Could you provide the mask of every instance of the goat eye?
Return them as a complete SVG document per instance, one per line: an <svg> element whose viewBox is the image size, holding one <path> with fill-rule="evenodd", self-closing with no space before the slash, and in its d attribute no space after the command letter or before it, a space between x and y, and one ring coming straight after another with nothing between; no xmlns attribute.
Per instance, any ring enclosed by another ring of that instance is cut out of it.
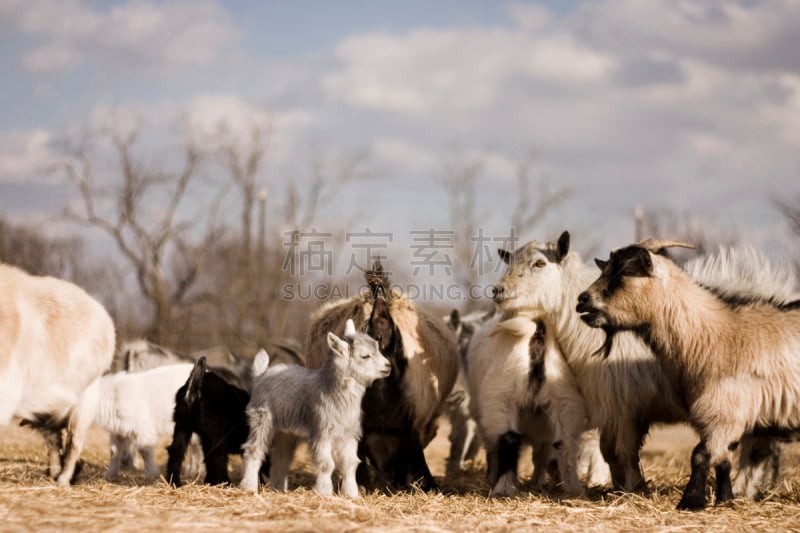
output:
<svg viewBox="0 0 800 533"><path fill-rule="evenodd" d="M362 359L369 359L370 357L369 353L361 356Z"/></svg>
<svg viewBox="0 0 800 533"><path fill-rule="evenodd" d="M537 268L542 268L546 266L546 262L544 260L540 259L533 263L533 266Z"/></svg>

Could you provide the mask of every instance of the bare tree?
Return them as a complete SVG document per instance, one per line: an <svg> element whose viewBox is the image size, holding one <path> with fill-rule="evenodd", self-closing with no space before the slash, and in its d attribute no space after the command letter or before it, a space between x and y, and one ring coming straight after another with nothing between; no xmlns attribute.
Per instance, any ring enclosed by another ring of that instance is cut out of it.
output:
<svg viewBox="0 0 800 533"><path fill-rule="evenodd" d="M244 137L234 135L229 124L223 121L218 124L217 130L210 142L218 163L225 172L230 184L238 189L240 200L240 222L238 246L228 246L228 259L235 267L228 277L226 287L215 293L215 300L221 314L227 315L227 337L233 337L228 341L244 337L247 324L253 313L260 315L253 321L259 325L263 323L263 316L258 312L261 308L258 302L262 292L259 288L264 281L257 275L256 260L252 243L253 235L253 219L259 186L257 178L261 172L268 151L271 132L271 126L268 122L254 119L249 124ZM264 339L263 327L256 327L258 338Z"/></svg>
<svg viewBox="0 0 800 533"><path fill-rule="evenodd" d="M462 287L469 287L479 282L480 272L473 264L475 255L475 238L479 230L479 221L488 218L491 208L479 204L478 186L484 166L480 160L466 161L461 157L453 157L443 160L443 174L440 181L447 197L450 223L456 232L454 242L454 255L459 266L457 278ZM546 175L535 179L532 172L533 162L530 157L518 163L516 170L517 183L516 200L509 222L509 231L511 235L517 236L534 228L550 213L567 199L571 193L570 189L553 187ZM475 302L470 301L466 304L468 309L474 306Z"/></svg>
<svg viewBox="0 0 800 533"><path fill-rule="evenodd" d="M697 254L702 255L715 251L719 246L735 246L741 239L739 233L733 228L718 229L712 233L708 223L688 212L668 209L645 209L641 209L639 222L634 221L641 229L641 237L671 238L684 241L695 246L695 250L686 250L672 249L665 252L679 262Z"/></svg>
<svg viewBox="0 0 800 533"><path fill-rule="evenodd" d="M550 213L570 197L572 192L568 187L553 187L549 177L545 175L536 180L532 175L533 162L531 158L527 158L517 166L517 202L511 218L511 227L521 233L535 227Z"/></svg>
<svg viewBox="0 0 800 533"><path fill-rule="evenodd" d="M457 280L462 287L470 287L478 282L479 273L471 264L473 256L473 238L478 230L479 220L486 219L486 213L479 213L477 203L477 185L484 166L481 161L466 161L460 157L451 157L443 161L443 173L440 183L447 197L450 224L454 231L453 252L457 264L456 271Z"/></svg>
<svg viewBox="0 0 800 533"><path fill-rule="evenodd" d="M363 151L358 151L337 161L324 157L321 150L315 150L310 162L310 170L306 178L290 181L287 188L283 211L283 225L302 231L309 227L322 210L331 204L348 184L369 178L370 174L364 164L367 159L367 153Z"/></svg>
<svg viewBox="0 0 800 533"><path fill-rule="evenodd" d="M125 131L115 124L94 133L63 139L60 146L64 158L58 166L79 193L79 207L68 207L64 214L69 220L101 230L112 239L119 251L135 272L137 284L142 296L152 306L152 312L147 335L160 343L170 340L175 306L181 305L196 279L204 245L193 241L197 221L180 213L182 204L192 183L196 180L203 156L189 133L184 136L179 148L180 162L176 171L150 167L134 153L142 131L142 121L137 121L135 125ZM110 184L99 182L95 162L102 158L91 149L94 141L106 142L116 161L115 177ZM200 210L201 217L208 220L208 211ZM210 232L204 236L206 241L213 240Z"/></svg>
<svg viewBox="0 0 800 533"><path fill-rule="evenodd" d="M80 262L83 252L83 243L75 237L67 238L61 238L49 237L33 228L15 225L0 217L0 262L17 266L35 275L48 275L68 279L72 279L81 267Z"/></svg>
<svg viewBox="0 0 800 533"><path fill-rule="evenodd" d="M362 165L364 154L357 154L340 165L329 165L321 156L312 157L311 176L285 188L286 201L276 209L267 234L266 198L259 209L259 243L253 244L256 206L271 135L270 123L255 120L245 127L243 136L224 121L208 135L187 117L178 124L179 140L166 157L155 162L142 156L153 151L146 141L141 119L125 129L118 119L109 126L63 137L59 147L63 156L55 170L64 175L77 191L77 199L63 214L69 220L105 233L113 241L126 265L134 271L136 286L144 303L151 307L144 333L153 341L180 346L183 351L221 343L238 352L252 348L253 338L261 345L281 336L288 325L300 332L303 320L292 320L280 295L281 285L290 275L281 267L284 254L283 235L288 227L302 232L313 223L320 211L332 203L347 183L365 177ZM224 215L232 191L237 192L239 218Z"/></svg>
<svg viewBox="0 0 800 533"><path fill-rule="evenodd" d="M258 189L257 177L260 172L268 150L271 131L270 124L254 120L249 126L248 134L246 139L238 139L232 133L229 126L223 122L219 124L216 137L213 141L218 162L226 172L231 181L239 190L241 201L241 227L240 227L242 254L249 264L252 259L252 220L256 202Z"/></svg>

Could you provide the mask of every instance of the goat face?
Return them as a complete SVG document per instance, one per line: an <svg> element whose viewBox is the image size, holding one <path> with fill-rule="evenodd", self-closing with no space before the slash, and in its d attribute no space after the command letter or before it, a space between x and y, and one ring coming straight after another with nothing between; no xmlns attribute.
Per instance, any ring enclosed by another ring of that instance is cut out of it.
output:
<svg viewBox="0 0 800 533"><path fill-rule="evenodd" d="M570 234L565 231L559 238L557 242L544 244L533 242L527 244L513 253L498 249L501 259L508 264L508 269L494 288L493 299L502 311L542 310L546 312L558 309L562 300L563 289L560 264L569 251Z"/></svg>
<svg viewBox="0 0 800 533"><path fill-rule="evenodd" d="M332 333L328 333L328 344L334 354L336 364L350 377L367 386L377 379L384 378L391 374L391 362L381 354L377 341L365 334L356 333L352 321L348 319L344 337L341 339Z"/></svg>
<svg viewBox="0 0 800 533"><path fill-rule="evenodd" d="M595 260L602 273L590 287L579 295L576 310L587 325L604 330L608 337L604 348L606 357L611 350L611 340L617 331L638 329L650 322L650 313L657 312L652 303L658 299L658 295L655 291L660 284L652 281L661 276L657 262L663 258L656 258L647 250L641 246L633 245L611 252L609 261Z"/></svg>

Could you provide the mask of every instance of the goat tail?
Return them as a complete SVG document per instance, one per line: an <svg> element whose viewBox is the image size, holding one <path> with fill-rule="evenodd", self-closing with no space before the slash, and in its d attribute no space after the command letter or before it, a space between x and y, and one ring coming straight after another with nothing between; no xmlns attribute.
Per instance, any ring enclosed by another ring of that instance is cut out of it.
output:
<svg viewBox="0 0 800 533"><path fill-rule="evenodd" d="M188 379L186 386L185 401L188 403L192 403L200 398L200 390L207 367L206 361L206 357L202 356L196 361Z"/></svg>
<svg viewBox="0 0 800 533"><path fill-rule="evenodd" d="M269 356L266 351L262 348L256 355L253 361L251 372L251 374L254 379L262 375L267 369L269 365Z"/></svg>

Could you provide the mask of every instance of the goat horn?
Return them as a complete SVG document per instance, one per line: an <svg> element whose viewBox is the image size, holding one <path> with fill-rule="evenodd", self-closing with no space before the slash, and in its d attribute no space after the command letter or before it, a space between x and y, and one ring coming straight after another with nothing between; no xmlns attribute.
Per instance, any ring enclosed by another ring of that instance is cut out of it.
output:
<svg viewBox="0 0 800 533"><path fill-rule="evenodd" d="M681 241L668 239L649 239L641 240L635 244L649 251L656 253L662 249L672 247L680 247L684 248L695 249L695 246Z"/></svg>

